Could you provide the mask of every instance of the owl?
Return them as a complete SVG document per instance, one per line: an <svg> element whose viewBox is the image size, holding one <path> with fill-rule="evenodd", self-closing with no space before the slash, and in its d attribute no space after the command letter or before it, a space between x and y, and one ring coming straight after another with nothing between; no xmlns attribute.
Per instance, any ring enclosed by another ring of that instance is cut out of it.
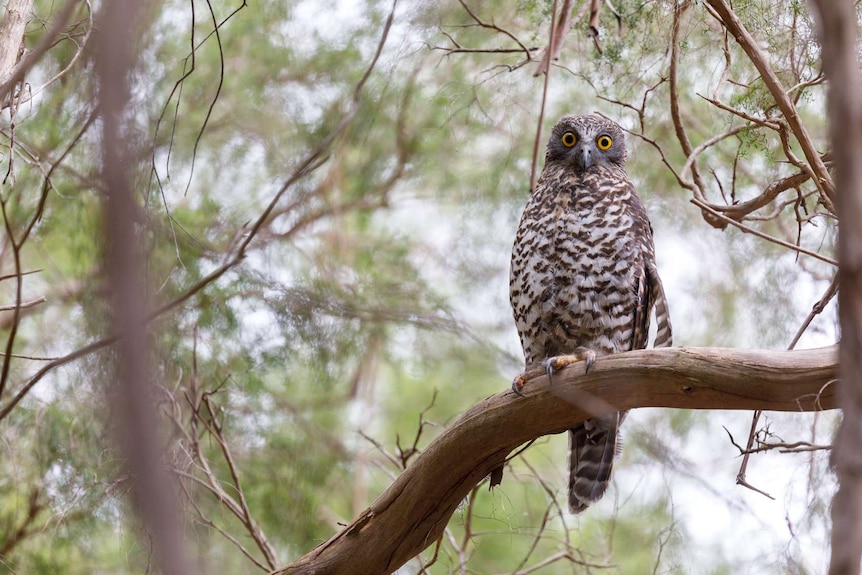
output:
<svg viewBox="0 0 862 575"><path fill-rule="evenodd" d="M651 313L655 308L657 327L654 347L671 346L672 334L667 303L656 266L651 226L643 205L625 171L626 147L624 133L616 123L596 115L562 117L555 125L547 145L544 168L523 212L515 239L510 268L510 299L525 358L526 370L543 366L548 373L575 362L584 361L586 370L600 356L646 347ZM623 411L590 419L569 430L568 495L569 510L577 514L602 497L610 480L613 462L621 450L619 427L627 412ZM513 387L519 394L524 378L516 378Z"/></svg>

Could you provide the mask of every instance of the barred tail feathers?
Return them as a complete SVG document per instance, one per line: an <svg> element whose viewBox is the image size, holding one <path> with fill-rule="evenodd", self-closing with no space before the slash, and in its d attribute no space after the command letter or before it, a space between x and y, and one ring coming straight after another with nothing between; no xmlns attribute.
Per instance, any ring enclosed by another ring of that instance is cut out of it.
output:
<svg viewBox="0 0 862 575"><path fill-rule="evenodd" d="M621 412L604 417L588 420L581 425L569 430L569 475L568 496L569 510L573 513L580 513L603 496L609 484L615 459L621 452L621 444L618 427L626 412Z"/></svg>

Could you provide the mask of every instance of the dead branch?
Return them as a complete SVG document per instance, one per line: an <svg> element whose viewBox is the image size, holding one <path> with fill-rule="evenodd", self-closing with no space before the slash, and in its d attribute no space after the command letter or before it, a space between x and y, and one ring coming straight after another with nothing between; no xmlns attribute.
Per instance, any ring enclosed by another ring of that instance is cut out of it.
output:
<svg viewBox="0 0 862 575"><path fill-rule="evenodd" d="M673 348L633 351L600 359L586 376L580 364L560 372L551 387L541 371L530 372L523 399L508 390L475 404L424 450L382 495L349 526L290 565L274 573L282 575L342 573L367 574L390 573L439 539L451 515L471 490L493 470L504 464L509 453L524 443L541 436L561 432L591 417L613 410L641 407L662 407L696 409L757 409L781 411L811 411L836 408L837 346L794 352L716 348Z"/></svg>

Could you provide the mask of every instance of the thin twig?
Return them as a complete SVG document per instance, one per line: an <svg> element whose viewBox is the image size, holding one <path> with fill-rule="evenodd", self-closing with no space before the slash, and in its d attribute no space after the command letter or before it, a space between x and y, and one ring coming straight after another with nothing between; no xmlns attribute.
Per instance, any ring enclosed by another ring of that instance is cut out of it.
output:
<svg viewBox="0 0 862 575"><path fill-rule="evenodd" d="M275 569L277 565L274 549L266 537L259 525L253 518L247 502L238 471L228 444L224 436L222 425L218 421L215 411L211 402L211 394L202 394L202 402L206 406L209 416L204 423L220 447L224 461L227 465L238 500L241 513L239 518L264 556L270 569Z"/></svg>
<svg viewBox="0 0 862 575"><path fill-rule="evenodd" d="M818 253L761 232L724 215L711 207L706 203L695 198L691 198L690 202L707 211L712 215L738 228L743 231L800 253L808 255L833 266L837 266L838 262L833 259Z"/></svg>
<svg viewBox="0 0 862 575"><path fill-rule="evenodd" d="M492 23L487 23L480 19L469 7L464 0L459 0L459 2L463 8L477 25L483 28L490 29L505 35L514 41L520 47L521 51L525 54L527 61L531 61L531 51L512 33Z"/></svg>
<svg viewBox="0 0 862 575"><path fill-rule="evenodd" d="M727 138L735 135L747 129L747 126L737 126L706 140L700 144L690 152L683 167L679 172L679 173L684 175L689 169L691 169L698 155L699 155L708 148Z"/></svg>
<svg viewBox="0 0 862 575"><path fill-rule="evenodd" d="M815 317L821 313L838 292L838 277L836 273L820 300L813 305L812 309L798 330L787 349L794 349L799 340Z"/></svg>
<svg viewBox="0 0 862 575"><path fill-rule="evenodd" d="M0 305L0 312L5 311L12 311L16 309L23 309L36 306L48 300L43 296L38 297L38 298L24 302L14 304L10 305Z"/></svg>
<svg viewBox="0 0 862 575"><path fill-rule="evenodd" d="M530 178L530 188L531 194L535 189L542 130L544 120L549 82L550 72L550 65L545 73L541 103L533 149ZM553 0L550 33L549 46L553 46L555 41L557 8L558 0Z"/></svg>
<svg viewBox="0 0 862 575"><path fill-rule="evenodd" d="M0 399L7 385L11 365L13 349L19 324L23 290L23 280L20 256L21 245L16 241L7 212L7 200L0 197L0 208L2 212L4 227L12 250L16 283L15 290L15 303L13 309L14 314L12 320L8 337L6 343L0 379Z"/></svg>

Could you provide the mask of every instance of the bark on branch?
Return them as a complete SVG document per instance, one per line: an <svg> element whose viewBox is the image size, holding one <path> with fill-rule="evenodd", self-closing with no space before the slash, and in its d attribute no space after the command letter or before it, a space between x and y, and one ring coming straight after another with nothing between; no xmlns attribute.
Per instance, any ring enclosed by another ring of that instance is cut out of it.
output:
<svg viewBox="0 0 862 575"><path fill-rule="evenodd" d="M637 407L662 407L696 409L732 409L786 411L812 411L836 408L837 346L793 352L715 348L674 348L636 351L600 358L586 376L580 364L557 373L551 387L543 374L536 372L525 388L525 398L508 391L493 396L473 406L426 448L380 497L348 527L276 574L389 574L439 538L456 508L476 484L505 461L508 454L524 443L541 436L561 432L594 415Z"/></svg>

